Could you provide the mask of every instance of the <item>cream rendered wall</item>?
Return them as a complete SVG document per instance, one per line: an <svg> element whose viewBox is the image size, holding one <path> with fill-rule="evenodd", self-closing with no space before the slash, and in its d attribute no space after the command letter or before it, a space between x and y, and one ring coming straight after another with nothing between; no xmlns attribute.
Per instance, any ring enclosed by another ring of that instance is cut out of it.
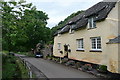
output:
<svg viewBox="0 0 120 80"><path fill-rule="evenodd" d="M118 21L119 19L118 26L118 32L120 36L120 0L118 3ZM118 44L118 71L120 74L120 44Z"/></svg>
<svg viewBox="0 0 120 80"><path fill-rule="evenodd" d="M120 68L119 70L120 64L119 58L120 56L117 54L119 53L118 50L118 44L109 44L107 45L108 53L107 51L108 57L107 61L108 59L108 64L107 64L109 72L110 71L116 73L120 73Z"/></svg>
<svg viewBox="0 0 120 80"><path fill-rule="evenodd" d="M118 18L119 22L118 23L118 32L120 36L120 2L119 0L118 7ZM118 71L120 74L120 42L118 45Z"/></svg>
<svg viewBox="0 0 120 80"><path fill-rule="evenodd" d="M94 63L96 64L100 64L107 65L108 67L109 58L113 56L108 57L110 56L107 56L110 54L108 49L106 48L108 48L108 44L105 44L110 40L108 39L112 39L116 37L117 35L118 37L118 13L117 15L118 11L118 7L117 5L119 4L116 4L115 8L112 9L112 10L106 19L106 20L99 22L98 21L96 25L97 27L98 28L88 30L87 28L79 30L74 32L74 34L67 33L63 34L60 35L62 36L56 36L54 39L53 55L56 56L63 57L65 53L64 52L64 46L65 44L69 44L70 45L71 53L68 54L69 58L72 59L88 62ZM90 37L98 37L100 36L102 41L101 43L102 45L102 52L90 52L91 48L91 42ZM77 44L76 39L80 39L83 38L84 42L84 47L85 51L83 52L79 51L75 51L77 50ZM62 45L60 46L62 46L61 50L58 50L57 45L58 47L57 43L61 43ZM117 54L116 55L118 54L117 51L117 50L112 51ZM63 51L63 54L59 53L59 51ZM114 59L117 59L115 55L114 57ZM113 54L112 52L111 54Z"/></svg>
<svg viewBox="0 0 120 80"><path fill-rule="evenodd" d="M118 73L120 73L120 42L118 45Z"/></svg>
<svg viewBox="0 0 120 80"><path fill-rule="evenodd" d="M107 44L106 50L108 50L106 52L108 57L107 61L109 62L107 62L108 70L115 73L120 73L120 58L119 60L120 56L120 44ZM119 21L120 17L119 19L120 12L119 14L120 8L120 2L116 4L116 8L114 10L112 14L112 11L110 15L109 13L109 18L107 19L109 19L115 15L116 15L115 18L116 19L110 19L118 22L116 26L119 28L116 28L118 33L117 35L119 35L120 33L119 29L120 31L120 19ZM112 31L116 32L115 31L115 29L112 30L112 27L111 30ZM112 37L112 32L111 34L111 39ZM117 33L114 33L114 35L115 34Z"/></svg>
<svg viewBox="0 0 120 80"><path fill-rule="evenodd" d="M118 32L120 35L120 0L118 3L118 22L119 20L118 25Z"/></svg>

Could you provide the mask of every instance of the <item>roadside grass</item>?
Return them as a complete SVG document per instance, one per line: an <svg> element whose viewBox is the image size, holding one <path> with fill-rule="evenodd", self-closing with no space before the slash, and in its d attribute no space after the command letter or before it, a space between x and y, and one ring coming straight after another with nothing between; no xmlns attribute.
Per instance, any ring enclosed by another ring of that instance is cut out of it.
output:
<svg viewBox="0 0 120 80"><path fill-rule="evenodd" d="M33 54L29 54L28 52L27 56L30 57L35 57L35 55Z"/></svg>
<svg viewBox="0 0 120 80"><path fill-rule="evenodd" d="M10 52L3 50L3 51L1 52L5 54Z"/></svg>
<svg viewBox="0 0 120 80"><path fill-rule="evenodd" d="M29 54L26 52L17 52L17 54L25 55Z"/></svg>
<svg viewBox="0 0 120 80"><path fill-rule="evenodd" d="M13 56L11 56L5 55L3 53L2 58L3 60L2 61L3 65L2 63L2 70L3 68L2 73L2 79L13 78L17 78L21 77L21 73L18 66L17 66L16 62L16 58Z"/></svg>
<svg viewBox="0 0 120 80"><path fill-rule="evenodd" d="M34 57L35 55L30 52L16 52L16 54L25 55L29 57ZM8 55L9 52L7 51L2 51L3 54ZM14 53L14 52L13 51L13 53Z"/></svg>
<svg viewBox="0 0 120 80"><path fill-rule="evenodd" d="M17 59L16 62L18 65L21 72L21 78L29 78L28 72L30 71L25 67L25 66L20 59Z"/></svg>
<svg viewBox="0 0 120 80"><path fill-rule="evenodd" d="M21 60L14 56L6 54L3 54L2 57L2 64L3 62L2 67L2 79L4 80L12 78L14 79L15 78L29 78L28 71L22 63Z"/></svg>
<svg viewBox="0 0 120 80"><path fill-rule="evenodd" d="M2 77L2 53L0 53L0 80Z"/></svg>
<svg viewBox="0 0 120 80"><path fill-rule="evenodd" d="M35 55L29 52L17 52L16 54L26 55L26 56L30 57L34 57Z"/></svg>

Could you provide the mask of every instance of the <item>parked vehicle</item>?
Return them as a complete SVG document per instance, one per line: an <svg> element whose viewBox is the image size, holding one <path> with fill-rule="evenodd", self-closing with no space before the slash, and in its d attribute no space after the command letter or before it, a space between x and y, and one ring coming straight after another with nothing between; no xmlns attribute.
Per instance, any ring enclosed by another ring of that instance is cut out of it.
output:
<svg viewBox="0 0 120 80"><path fill-rule="evenodd" d="M38 58L43 58L43 54L39 52L36 52L35 57Z"/></svg>

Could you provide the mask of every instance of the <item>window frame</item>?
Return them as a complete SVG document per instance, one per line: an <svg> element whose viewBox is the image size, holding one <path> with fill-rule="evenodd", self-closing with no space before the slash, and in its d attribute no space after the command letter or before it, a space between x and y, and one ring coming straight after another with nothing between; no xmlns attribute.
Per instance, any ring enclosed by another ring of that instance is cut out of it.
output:
<svg viewBox="0 0 120 80"><path fill-rule="evenodd" d="M84 39L82 37L81 39L77 39L77 51L80 50L85 50L84 47Z"/></svg>
<svg viewBox="0 0 120 80"><path fill-rule="evenodd" d="M91 37L90 39L91 39L91 49L92 51L102 51L102 42L101 42L101 37ZM93 38L95 41L93 41ZM99 48L98 48L98 45L99 45ZM98 39L100 39L98 40ZM99 41L100 40L100 41ZM94 42L95 42L95 43ZM93 43L94 43L94 44ZM94 45L94 46L93 46Z"/></svg>
<svg viewBox="0 0 120 80"><path fill-rule="evenodd" d="M90 17L88 20L88 29L92 29L96 28L96 22L94 20L95 17Z"/></svg>
<svg viewBox="0 0 120 80"><path fill-rule="evenodd" d="M70 28L69 33L72 34L74 33L74 30L71 29L76 26L74 25L76 24L72 24L71 26L70 24Z"/></svg>

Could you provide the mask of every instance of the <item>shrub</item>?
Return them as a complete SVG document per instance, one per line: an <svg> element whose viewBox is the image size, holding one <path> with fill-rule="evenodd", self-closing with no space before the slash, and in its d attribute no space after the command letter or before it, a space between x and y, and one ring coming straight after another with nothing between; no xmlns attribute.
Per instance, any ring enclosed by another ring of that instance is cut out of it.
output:
<svg viewBox="0 0 120 80"><path fill-rule="evenodd" d="M53 57L49 56L47 56L47 59L52 60L54 60Z"/></svg>
<svg viewBox="0 0 120 80"><path fill-rule="evenodd" d="M64 65L69 66L74 66L75 65L75 61L71 60L65 63L67 64Z"/></svg>
<svg viewBox="0 0 120 80"><path fill-rule="evenodd" d="M60 62L60 58L54 58L54 61L59 62Z"/></svg>
<svg viewBox="0 0 120 80"><path fill-rule="evenodd" d="M79 62L76 62L75 67L76 69L77 67L77 69L81 67L83 65Z"/></svg>
<svg viewBox="0 0 120 80"><path fill-rule="evenodd" d="M99 72L107 72L107 66L105 65L100 65L98 69Z"/></svg>
<svg viewBox="0 0 120 80"><path fill-rule="evenodd" d="M68 60L67 58L63 58L62 61L63 64L69 61Z"/></svg>
<svg viewBox="0 0 120 80"><path fill-rule="evenodd" d="M88 71L92 70L92 65L90 64L84 64L86 65L82 66L82 70L87 71L88 69Z"/></svg>

